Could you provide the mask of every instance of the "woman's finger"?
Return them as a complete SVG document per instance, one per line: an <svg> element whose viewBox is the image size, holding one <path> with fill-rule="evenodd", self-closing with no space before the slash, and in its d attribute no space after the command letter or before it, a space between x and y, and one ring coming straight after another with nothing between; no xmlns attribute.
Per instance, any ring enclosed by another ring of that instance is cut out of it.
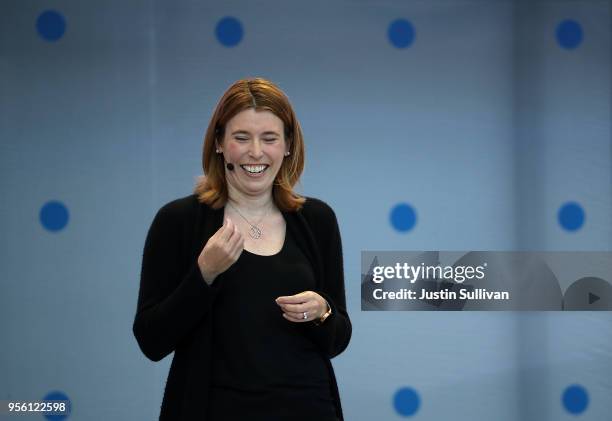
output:
<svg viewBox="0 0 612 421"><path fill-rule="evenodd" d="M314 319L318 317L318 314L313 310L314 311L309 311L296 313L292 312L284 312L284 314L286 314L290 316L295 319L312 321ZM307 316L306 320L304 317L305 312Z"/></svg>
<svg viewBox="0 0 612 421"><path fill-rule="evenodd" d="M235 246L231 252L231 255L232 263L236 262L240 256L243 250L243 247L242 242L238 242Z"/></svg>
<svg viewBox="0 0 612 421"><path fill-rule="evenodd" d="M226 242L228 241L230 237L233 233L234 225L230 219L226 218L225 222L221 228L217 231L219 234L219 240L225 243Z"/></svg>
<svg viewBox="0 0 612 421"><path fill-rule="evenodd" d="M283 313L282 316L286 319L292 322L300 323L312 321L314 319L310 317L310 316L306 319L303 318L303 315L299 316L301 317L296 317L292 315L289 313Z"/></svg>
<svg viewBox="0 0 612 421"><path fill-rule="evenodd" d="M279 306L284 310L282 311L293 313L301 313L305 311L312 310L313 306L309 303L304 303L300 304L283 304Z"/></svg>
<svg viewBox="0 0 612 421"><path fill-rule="evenodd" d="M235 233L232 236L228 244L230 248L230 255L237 258L243 250L244 243L244 239L240 230L236 227Z"/></svg>
<svg viewBox="0 0 612 421"><path fill-rule="evenodd" d="M308 300L308 296L311 291L306 291L290 296L282 296L277 298L276 300L278 304L297 304L302 303Z"/></svg>
<svg viewBox="0 0 612 421"><path fill-rule="evenodd" d="M239 237L239 231L236 224L233 224L233 225L230 232L228 237L227 238L226 243L229 248L229 249L233 249L234 245L237 241Z"/></svg>

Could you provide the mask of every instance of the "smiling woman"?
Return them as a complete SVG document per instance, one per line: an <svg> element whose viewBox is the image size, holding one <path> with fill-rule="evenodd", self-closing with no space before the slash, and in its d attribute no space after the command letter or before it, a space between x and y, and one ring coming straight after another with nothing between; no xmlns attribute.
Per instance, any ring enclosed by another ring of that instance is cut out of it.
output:
<svg viewBox="0 0 612 421"><path fill-rule="evenodd" d="M214 112L204 139L203 166L205 176L200 177L193 195L170 202L159 210L149 230L144 248L139 299L133 330L142 352L156 362L175 351L165 391L159 420L242 420L246 419L335 421L343 419L338 388L330 360L346 348L351 336L351 324L346 309L340 233L334 211L322 201L298 195L293 190L304 167L304 144L299 123L285 94L271 82L259 78L236 81L224 94Z"/></svg>
<svg viewBox="0 0 612 421"><path fill-rule="evenodd" d="M275 201L281 210L288 211L298 210L305 200L294 192L293 188L301 175L304 165L304 144L301 128L287 97L276 85L263 78L236 81L224 94L214 112L205 135L202 161L205 175L200 178L195 190L200 201L216 208L224 206L228 196L228 184L225 182L227 163L234 165L235 154L229 155L227 150L223 151L224 143L249 145L255 156L238 158L247 158L246 164L264 158L261 154L268 143L284 150L285 159L276 160L276 171L271 171L274 175L272 193ZM242 151L249 150L243 147Z"/></svg>
<svg viewBox="0 0 612 421"><path fill-rule="evenodd" d="M232 171L227 174L230 197L242 194L257 196L270 189L285 157L290 155L283 131L283 124L282 120L269 111L256 111L253 107L239 113L230 119L227 124L224 138L216 143L216 153L223 154L225 161L229 163L237 163L241 171Z"/></svg>

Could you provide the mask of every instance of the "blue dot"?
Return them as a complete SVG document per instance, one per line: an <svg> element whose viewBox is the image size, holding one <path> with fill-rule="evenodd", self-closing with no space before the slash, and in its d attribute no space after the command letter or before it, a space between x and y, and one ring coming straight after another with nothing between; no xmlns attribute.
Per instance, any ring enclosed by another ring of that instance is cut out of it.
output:
<svg viewBox="0 0 612 421"><path fill-rule="evenodd" d="M395 394L393 399L393 403L394 407L398 414L405 416L411 416L415 414L418 410L420 406L420 398L417 392L412 388L408 387L404 387L397 390Z"/></svg>
<svg viewBox="0 0 612 421"><path fill-rule="evenodd" d="M36 27L39 34L42 38L48 41L57 41L65 34L66 24L64 17L59 12L52 10L48 10L41 13L38 17L36 23Z"/></svg>
<svg viewBox="0 0 612 421"><path fill-rule="evenodd" d="M227 47L231 47L235 46L240 43L243 37L244 33L243 28L241 22L237 19L233 17L224 17L217 23L215 31L218 41L223 45Z"/></svg>
<svg viewBox="0 0 612 421"><path fill-rule="evenodd" d="M415 38L415 31L413 25L408 21L404 19L397 19L389 25L387 34L390 42L397 48L405 48L410 46L413 42Z"/></svg>
<svg viewBox="0 0 612 421"><path fill-rule="evenodd" d="M63 229L67 225L69 218L69 214L68 210L64 204L58 201L48 201L41 209L39 215L40 221L44 228L50 231L55 232Z"/></svg>
<svg viewBox="0 0 612 421"><path fill-rule="evenodd" d="M562 395L562 403L564 407L569 413L574 414L579 414L583 412L587 409L589 401L588 393L585 388L579 385L569 385L565 390Z"/></svg>
<svg viewBox="0 0 612 421"><path fill-rule="evenodd" d="M573 49L578 47L582 43L583 37L583 31L581 25L577 22L573 20L564 20L557 26L556 33L556 37L559 44L562 48L569 49Z"/></svg>
<svg viewBox="0 0 612 421"><path fill-rule="evenodd" d="M583 226L585 218L585 214L583 209L578 203L574 202L569 202L560 207L558 214L558 222L565 230L570 231L575 231L579 229Z"/></svg>
<svg viewBox="0 0 612 421"><path fill-rule="evenodd" d="M69 417L71 410L71 404L70 400L66 394L60 391L53 391L46 394L43 400L50 400L67 401L67 408L68 414L64 415L60 414L46 414L44 415L47 420L60 421L65 419Z"/></svg>
<svg viewBox="0 0 612 421"><path fill-rule="evenodd" d="M416 213L414 209L411 205L404 203L400 203L393 208L391 212L390 218L392 226L398 231L402 232L406 232L412 229L416 223Z"/></svg>

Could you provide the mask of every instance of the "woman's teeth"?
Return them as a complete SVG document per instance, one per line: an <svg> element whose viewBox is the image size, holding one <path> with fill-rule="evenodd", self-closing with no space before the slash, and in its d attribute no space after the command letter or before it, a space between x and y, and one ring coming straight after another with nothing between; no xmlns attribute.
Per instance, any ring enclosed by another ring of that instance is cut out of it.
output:
<svg viewBox="0 0 612 421"><path fill-rule="evenodd" d="M256 174L261 173L269 166L265 165L241 165L242 168L248 172L252 174Z"/></svg>

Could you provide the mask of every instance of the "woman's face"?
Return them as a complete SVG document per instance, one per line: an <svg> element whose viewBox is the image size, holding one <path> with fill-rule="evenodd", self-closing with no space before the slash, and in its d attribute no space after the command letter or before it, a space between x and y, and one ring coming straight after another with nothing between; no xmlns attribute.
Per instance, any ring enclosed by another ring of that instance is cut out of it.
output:
<svg viewBox="0 0 612 421"><path fill-rule="evenodd" d="M230 186L242 193L251 196L257 196L269 193L287 151L286 142L284 136L284 125L281 119L269 111L256 111L251 108L237 114L226 123L223 142L218 149L223 153L225 161L234 165L234 171L226 170L226 180Z"/></svg>

